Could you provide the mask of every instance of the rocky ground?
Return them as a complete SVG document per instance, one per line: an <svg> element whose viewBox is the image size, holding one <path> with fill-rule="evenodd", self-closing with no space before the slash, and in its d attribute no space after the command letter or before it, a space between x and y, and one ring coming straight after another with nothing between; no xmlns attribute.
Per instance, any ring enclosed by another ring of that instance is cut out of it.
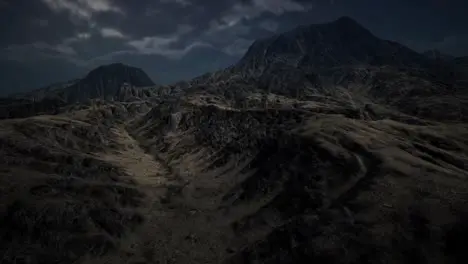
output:
<svg viewBox="0 0 468 264"><path fill-rule="evenodd" d="M215 253L228 263L307 263L312 260L322 263L404 263L409 262L432 263L455 263L462 259L462 241L454 232L462 232L466 214L467 170L467 125L462 123L442 123L415 118L381 113L377 119L368 111L309 102L295 108L279 97L274 100L284 103L283 107L238 109L223 105L200 105L198 95L187 102L150 112L137 124L136 137L150 153L159 157L180 174L180 189L169 198L168 204L204 215L210 222L198 227L195 236L201 244L210 243L217 232L222 231L217 244L223 247ZM206 235L204 226L217 227L213 234ZM210 262L206 259L198 263L220 263L219 258Z"/></svg>
<svg viewBox="0 0 468 264"><path fill-rule="evenodd" d="M308 263L312 261L336 263L460 263L465 249L467 206L468 125L460 121L443 122L405 114L378 104L354 105L336 98L297 99L281 95L250 93L240 107L232 100L205 90L195 90L175 100L160 102L96 102L56 115L3 120L0 131L1 153L1 242L2 263Z"/></svg>

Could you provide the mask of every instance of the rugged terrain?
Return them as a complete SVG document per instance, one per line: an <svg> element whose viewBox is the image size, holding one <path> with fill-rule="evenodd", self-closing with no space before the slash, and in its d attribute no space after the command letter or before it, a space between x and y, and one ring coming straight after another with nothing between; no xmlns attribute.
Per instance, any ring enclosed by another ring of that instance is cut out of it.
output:
<svg viewBox="0 0 468 264"><path fill-rule="evenodd" d="M73 104L61 97L62 103L50 110L50 102L60 89L47 93L30 107L8 115L0 124L0 263L363 263L464 263L468 242L468 122L468 76L463 58L437 60L393 42L381 40L349 18L343 18L329 24L313 25L255 42L241 61L227 69L174 85L137 88L134 80L126 81L106 96L89 97L88 90L75 89L82 101ZM102 69L93 79L106 80L109 71ZM14 100L28 100L16 98L3 101L6 110Z"/></svg>

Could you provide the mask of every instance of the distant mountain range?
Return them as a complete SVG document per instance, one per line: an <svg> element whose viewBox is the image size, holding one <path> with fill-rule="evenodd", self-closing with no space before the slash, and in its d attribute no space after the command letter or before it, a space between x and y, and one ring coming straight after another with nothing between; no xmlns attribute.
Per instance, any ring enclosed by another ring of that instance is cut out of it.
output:
<svg viewBox="0 0 468 264"><path fill-rule="evenodd" d="M330 23L302 26L290 31L263 39L254 42L240 61L229 68L197 77L182 86L178 83L167 86L181 90L202 85L207 85L214 89L222 90L233 83L240 82L236 89L230 88L222 93L241 93L245 90L258 90L296 97L311 96L318 93L337 96L338 86L360 85L368 90L378 101L395 99L394 95L398 90L382 90L378 84L385 83L381 76L387 76L388 72L398 75L402 82L408 82L408 75L448 86L454 82L454 75L465 75L466 64L464 58L451 58L443 55L436 51L429 51L422 54L414 51L398 43L381 39L349 17L343 17ZM83 102L92 98L124 100L142 93L137 91L139 87L156 86L143 70L119 63L99 67L91 71L83 78L53 85L26 93L13 96L17 99L39 101L45 98L49 100L58 100L65 103ZM444 89L433 88L440 94Z"/></svg>

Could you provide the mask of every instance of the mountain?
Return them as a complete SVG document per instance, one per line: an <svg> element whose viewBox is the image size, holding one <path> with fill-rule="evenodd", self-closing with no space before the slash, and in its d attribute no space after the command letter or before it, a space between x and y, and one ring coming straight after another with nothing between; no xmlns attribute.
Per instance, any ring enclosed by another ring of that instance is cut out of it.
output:
<svg viewBox="0 0 468 264"><path fill-rule="evenodd" d="M67 101L72 102L82 101L94 98L102 98L109 99L115 96L122 85L126 83L136 87L154 86L153 82L144 71L138 68L132 67L119 63L115 63L113 64L101 66L88 73L84 78L67 88L64 95Z"/></svg>
<svg viewBox="0 0 468 264"><path fill-rule="evenodd" d="M92 98L110 99L117 95L122 85L127 84L133 87L146 87L155 85L148 75L141 69L118 63L101 66L91 71L83 78L61 83L53 84L43 88L20 94L12 95L16 98L27 98L36 100L40 100L46 98L58 97L68 102L82 102Z"/></svg>
<svg viewBox="0 0 468 264"><path fill-rule="evenodd" d="M154 87L135 87L139 82L122 76L122 65L104 66L80 80L45 90L53 94L38 101L18 98L0 99L0 107L23 106L0 121L0 253L4 263L187 263L222 264L331 263L346 264L369 263L465 263L468 232L468 88L465 57L444 63L413 51L397 43L380 39L351 19L346 17L326 24L304 26L254 43L242 60L226 69L206 74L192 80Z"/></svg>
<svg viewBox="0 0 468 264"><path fill-rule="evenodd" d="M72 80L65 82L57 83L38 89L29 92L14 94L7 98L1 99L0 112L0 119L7 118L22 118L39 114L56 114L61 112L67 105L74 103L83 103L92 99L117 100L126 101L136 97L147 98L152 92L150 88L155 85L145 72L138 68L117 63L101 66L89 72L84 78Z"/></svg>
<svg viewBox="0 0 468 264"><path fill-rule="evenodd" d="M354 20L348 17L343 17L330 23L306 26L302 26L286 33L278 34L266 39L255 41L244 56L236 66L245 69L260 69L271 62L280 61L285 61L319 69L325 69L338 66L361 65L389 65L403 67L414 67L426 65L428 61L424 56L398 43L380 39Z"/></svg>
<svg viewBox="0 0 468 264"><path fill-rule="evenodd" d="M331 23L304 26L254 42L240 61L231 67L221 71L204 75L192 80L192 86L204 86L223 93L231 86L237 86L234 96L239 97L245 92L272 93L304 100L319 96L327 96L353 102L357 104L384 104L406 114L438 120L461 118L467 111L468 96L466 89L460 89L459 84L464 78L462 74L456 74L461 68L461 63L456 64L452 61L436 60L414 51L398 43L381 39L349 17L343 17ZM435 108L448 111L434 111Z"/></svg>

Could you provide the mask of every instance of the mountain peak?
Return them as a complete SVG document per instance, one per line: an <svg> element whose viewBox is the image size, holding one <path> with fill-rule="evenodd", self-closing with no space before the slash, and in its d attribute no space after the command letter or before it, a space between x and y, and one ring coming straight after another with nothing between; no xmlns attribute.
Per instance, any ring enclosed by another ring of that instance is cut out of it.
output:
<svg viewBox="0 0 468 264"><path fill-rule="evenodd" d="M155 84L150 78L142 69L120 63L109 64L100 66L92 70L81 80L70 88L71 92L68 97L68 101L82 101L91 98L107 98L114 97L117 93L122 85L127 84L136 87L154 86Z"/></svg>
<svg viewBox="0 0 468 264"><path fill-rule="evenodd" d="M83 81L93 79L121 79L121 83L125 82L137 87L144 86L150 86L155 84L146 73L142 69L120 63L111 63L113 64L102 65L90 71L85 78L80 81Z"/></svg>
<svg viewBox="0 0 468 264"><path fill-rule="evenodd" d="M360 65L364 64L375 65L381 65L416 66L424 60L423 56L412 50L397 43L381 39L372 34L369 30L350 17L344 16L330 22L298 27L290 31L261 40L255 41L237 66L243 69L254 70L264 68L273 61L286 61L290 65L305 64L314 68L327 69L325 68L347 65Z"/></svg>
<svg viewBox="0 0 468 264"><path fill-rule="evenodd" d="M143 70L142 69L127 65L123 64L124 63L116 62L118 63L113 63L99 66L90 71L87 76L93 75L96 74L106 74L106 73L110 74L127 71L139 71L143 72Z"/></svg>
<svg viewBox="0 0 468 264"><path fill-rule="evenodd" d="M352 18L348 16L344 16L340 17L334 21L330 23L347 24L355 24L359 25L359 23L355 20Z"/></svg>
<svg viewBox="0 0 468 264"><path fill-rule="evenodd" d="M362 25L352 18L347 16L342 16L334 21L321 25L330 28L329 30L335 31L336 33L343 34L353 34L353 36L365 37L370 38L376 38L367 28ZM321 26L319 25L311 25L314 26Z"/></svg>

